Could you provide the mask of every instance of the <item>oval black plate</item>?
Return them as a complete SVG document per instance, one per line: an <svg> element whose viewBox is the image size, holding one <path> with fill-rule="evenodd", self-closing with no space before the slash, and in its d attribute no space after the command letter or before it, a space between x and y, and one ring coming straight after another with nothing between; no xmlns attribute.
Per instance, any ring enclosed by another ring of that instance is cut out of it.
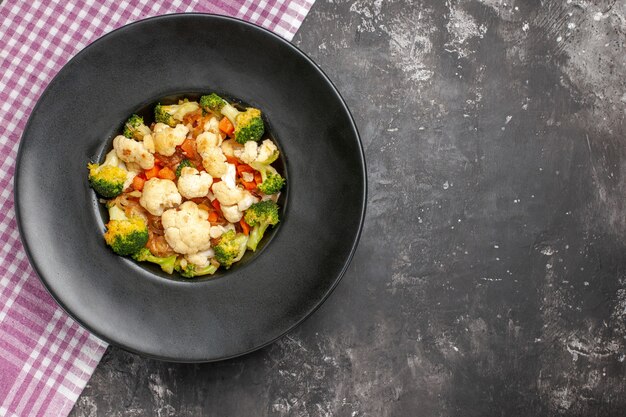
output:
<svg viewBox="0 0 626 417"><path fill-rule="evenodd" d="M343 99L323 72L298 49L269 31L235 19L204 14L167 15L130 24L99 39L71 60L52 81L33 110L19 148L15 182L15 199L19 228L30 261L50 293L71 316L102 339L129 350L155 358L188 362L220 360L250 352L270 343L303 321L325 300L344 273L357 245L365 213L366 189L365 161L357 130ZM87 183L86 163L102 154L122 121L136 109L166 96L211 90L225 92L263 110L283 151L289 180L283 221L261 253L240 267L232 269L219 278L195 282L167 279L111 252L103 243L104 226L97 202Z"/></svg>

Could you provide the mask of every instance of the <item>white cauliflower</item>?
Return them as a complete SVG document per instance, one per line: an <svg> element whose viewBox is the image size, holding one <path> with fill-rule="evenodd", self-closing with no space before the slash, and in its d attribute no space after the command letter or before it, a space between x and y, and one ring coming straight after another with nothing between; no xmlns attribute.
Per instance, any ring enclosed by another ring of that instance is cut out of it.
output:
<svg viewBox="0 0 626 417"><path fill-rule="evenodd" d="M270 139L265 139L260 146L254 141L247 141L243 147L232 147L233 155L245 163L250 164L254 162L265 164L273 163L279 155L279 151L277 147Z"/></svg>
<svg viewBox="0 0 626 417"><path fill-rule="evenodd" d="M181 195L187 199L198 198L206 196L208 193L213 180L211 176L205 172L200 172L194 168L190 167L185 167L181 169L181 174L178 180L178 190Z"/></svg>
<svg viewBox="0 0 626 417"><path fill-rule="evenodd" d="M243 145L241 145L232 139L227 139L229 140L224 140L221 145L221 148L223 152L226 156L233 157L235 156L235 151L238 151L243 149Z"/></svg>
<svg viewBox="0 0 626 417"><path fill-rule="evenodd" d="M155 153L155 147L154 140L152 134L147 134L143 136L143 143L146 150L151 153Z"/></svg>
<svg viewBox="0 0 626 417"><path fill-rule="evenodd" d="M211 239L212 238L217 238L221 236L223 234L230 230L236 231L235 226L231 223L229 223L224 226L220 225L212 226L210 232Z"/></svg>
<svg viewBox="0 0 626 417"><path fill-rule="evenodd" d="M241 177L242 175L242 180L246 182L250 182L254 181L254 174L250 172L242 172Z"/></svg>
<svg viewBox="0 0 626 417"><path fill-rule="evenodd" d="M139 201L140 205L153 215L157 216L161 216L165 210L177 206L181 203L182 199L174 182L170 180L156 178L152 178L146 182L143 188L141 197Z"/></svg>
<svg viewBox="0 0 626 417"><path fill-rule="evenodd" d="M204 210L200 210L195 202L187 201L175 209L170 209L164 212L161 219L165 232L165 239L174 251L186 255L196 254L207 250L211 247L210 238L210 230L211 226L208 220L208 213Z"/></svg>
<svg viewBox="0 0 626 417"><path fill-rule="evenodd" d="M244 144L243 149L234 150L234 155L242 161L247 164L253 162L257 157L257 152L258 146L257 142L253 141L249 141Z"/></svg>
<svg viewBox="0 0 626 417"><path fill-rule="evenodd" d="M244 198L245 194L243 189L238 187L231 188L223 181L215 183L212 187L212 191L214 195L222 206L230 206L235 205Z"/></svg>
<svg viewBox="0 0 626 417"><path fill-rule="evenodd" d="M237 205L221 205L221 209L225 219L230 222L232 223L236 223L240 221L243 216L243 212L239 209Z"/></svg>
<svg viewBox="0 0 626 417"><path fill-rule="evenodd" d="M232 189L236 188L236 168L234 164L232 164L228 163L226 172L220 177L221 180L225 182L228 186L228 187Z"/></svg>
<svg viewBox="0 0 626 417"><path fill-rule="evenodd" d="M128 188L132 183L134 178L140 173L142 172L141 166L139 164L135 163L128 163L125 167L127 171L127 177L124 184L124 189ZM123 165L123 162L119 161L121 162L119 163Z"/></svg>
<svg viewBox="0 0 626 417"><path fill-rule="evenodd" d="M211 258L215 255L213 249L209 249L204 251L191 254L187 254L184 258L190 263L194 264L199 267L207 266L209 262L209 258Z"/></svg>
<svg viewBox="0 0 626 417"><path fill-rule="evenodd" d="M240 211L244 211L248 209L251 205L256 203L259 202L259 199L251 194L250 192L246 190L242 199L238 201L237 206Z"/></svg>
<svg viewBox="0 0 626 417"><path fill-rule="evenodd" d="M198 153L202 154L208 152L210 148L220 146L221 142L221 137L217 134L210 132L203 132L197 136L196 141L196 148Z"/></svg>
<svg viewBox="0 0 626 417"><path fill-rule="evenodd" d="M259 147L257 156L255 161L261 163L270 163L275 161L278 156L279 152L277 146L269 139L265 139Z"/></svg>
<svg viewBox="0 0 626 417"><path fill-rule="evenodd" d="M216 117L212 117L209 121L205 122L204 127L203 125L203 130L208 132L212 132L216 134L219 134L219 122L217 118Z"/></svg>
<svg viewBox="0 0 626 417"><path fill-rule="evenodd" d="M202 163L207 172L213 177L219 178L227 172L228 166L226 161L226 157L222 151L219 147L209 147L203 152L199 152L203 159Z"/></svg>
<svg viewBox="0 0 626 417"><path fill-rule="evenodd" d="M118 157L126 163L138 163L142 169L151 169L154 165L154 156L147 151L142 142L140 142L125 137L121 135L119 135L113 139L113 146Z"/></svg>
<svg viewBox="0 0 626 417"><path fill-rule="evenodd" d="M183 143L189 130L186 126L179 124L173 128L163 123L157 123L154 127L154 132L153 139L156 152L165 156L172 156L175 152L175 148Z"/></svg>

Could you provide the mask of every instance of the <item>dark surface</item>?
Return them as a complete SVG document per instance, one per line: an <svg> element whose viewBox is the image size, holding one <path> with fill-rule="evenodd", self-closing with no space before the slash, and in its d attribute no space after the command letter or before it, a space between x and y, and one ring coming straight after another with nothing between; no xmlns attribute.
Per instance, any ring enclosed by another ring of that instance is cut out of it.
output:
<svg viewBox="0 0 626 417"><path fill-rule="evenodd" d="M85 327L103 339L136 352L162 359L190 362L217 360L244 354L275 340L299 323L325 299L342 274L354 250L364 215L365 175L362 149L352 119L337 92L316 66L284 40L271 33L233 19L200 15L180 15L151 19L110 33L76 56L51 83L33 111L21 143L16 171L16 206L21 233L32 264L56 300ZM213 279L182 280L115 255L104 243L102 208L88 184L85 164L110 150L111 145L102 139L105 131L112 141L118 127L143 101L150 103L176 92L200 92L215 89L225 91L263 110L285 156L287 184L279 201L284 208L280 224L256 254L249 253L228 271L218 271ZM157 44L141 55L146 65L139 66L127 57L151 43ZM154 72L154 65L166 56L170 58ZM192 52L205 49L201 60ZM302 104L296 108L290 105L297 97ZM311 140L311 132L316 131L316 141ZM70 117L66 111L75 106Z"/></svg>
<svg viewBox="0 0 626 417"><path fill-rule="evenodd" d="M541 416L621 416L626 408L626 321L626 218L624 214L626 187L625 67L626 13L624 2L455 1L330 2L317 0L294 42L315 59L337 85L352 109L366 148L370 194L364 234L349 271L328 301L305 323L282 340L250 356L215 364L179 365L151 361L110 348L73 411L72 416Z"/></svg>

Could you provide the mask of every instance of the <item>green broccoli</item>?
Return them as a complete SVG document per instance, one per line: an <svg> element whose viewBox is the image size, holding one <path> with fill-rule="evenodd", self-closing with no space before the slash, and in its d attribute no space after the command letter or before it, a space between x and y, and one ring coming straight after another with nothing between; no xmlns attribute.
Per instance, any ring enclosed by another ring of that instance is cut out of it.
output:
<svg viewBox="0 0 626 417"><path fill-rule="evenodd" d="M178 124L183 121L184 116L195 111L201 109L197 102L191 102L184 100L175 105L163 105L159 103L155 106L154 113L156 122L165 123L171 127L175 127Z"/></svg>
<svg viewBox="0 0 626 417"><path fill-rule="evenodd" d="M236 262L242 258L246 250L246 246L248 239L248 237L242 233L237 233L233 230L229 230L221 236L220 242L214 247L215 259L223 266L227 269L235 262Z"/></svg>
<svg viewBox="0 0 626 417"><path fill-rule="evenodd" d="M132 255L133 259L140 262L149 262L154 263L159 265L163 271L169 274L173 273L176 263L177 259L177 255L172 255L168 257L158 257L152 254L149 249L144 247L140 250Z"/></svg>
<svg viewBox="0 0 626 417"><path fill-rule="evenodd" d="M104 235L105 242L110 246L115 253L122 256L134 254L143 248L146 244L149 238L147 225L144 219L138 216L127 217L122 210L113 204L109 209L109 215L110 219L106 226L107 230Z"/></svg>
<svg viewBox="0 0 626 417"><path fill-rule="evenodd" d="M212 94L202 96L200 99L200 105L205 113L211 112L221 118L221 113L222 107L227 103L221 97L214 93L210 93Z"/></svg>
<svg viewBox="0 0 626 417"><path fill-rule="evenodd" d="M107 198L112 198L122 193L127 176L127 171L118 166L119 160L114 150L107 154L105 160L102 164L90 163L87 166L89 170L89 182L91 187L101 196Z"/></svg>
<svg viewBox="0 0 626 417"><path fill-rule="evenodd" d="M200 267L196 265L188 262L184 269L178 263L176 269L183 277L190 278L207 275L213 275L219 267L209 262L206 266Z"/></svg>
<svg viewBox="0 0 626 417"><path fill-rule="evenodd" d="M187 159L183 159L179 164L175 171L176 177L180 177L182 169L185 167L190 167L195 168L195 166L191 161Z"/></svg>
<svg viewBox="0 0 626 417"><path fill-rule="evenodd" d="M234 137L237 142L241 144L251 140L258 141L262 138L265 129L260 110L255 108L247 108L243 113L214 93L207 96L202 96L200 100L201 105L205 111L210 111L219 116L222 115L228 118L235 128L234 133Z"/></svg>
<svg viewBox="0 0 626 417"><path fill-rule="evenodd" d="M244 218L245 222L252 227L249 236L247 244L247 248L253 251L255 251L266 230L270 225L274 226L279 223L278 205L274 202L270 200L266 200L252 205L250 207L246 212Z"/></svg>
<svg viewBox="0 0 626 417"><path fill-rule="evenodd" d="M259 191L267 195L275 194L281 190L285 183L285 179L269 164L253 161L250 166L261 173L262 181L257 187Z"/></svg>
<svg viewBox="0 0 626 417"><path fill-rule="evenodd" d="M123 134L126 137L131 139L142 140L145 135L151 134L150 128L144 124L144 121L142 117L134 114L125 122Z"/></svg>

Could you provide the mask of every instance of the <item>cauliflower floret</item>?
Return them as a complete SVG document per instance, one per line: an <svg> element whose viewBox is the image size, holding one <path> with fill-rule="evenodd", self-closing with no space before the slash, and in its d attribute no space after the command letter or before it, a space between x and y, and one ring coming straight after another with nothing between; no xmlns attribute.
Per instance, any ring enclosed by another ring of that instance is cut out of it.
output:
<svg viewBox="0 0 626 417"><path fill-rule="evenodd" d="M219 122L217 118L216 117L212 117L211 119L204 124L203 129L205 131L212 132L216 134L219 134Z"/></svg>
<svg viewBox="0 0 626 417"><path fill-rule="evenodd" d="M245 195L244 190L238 187L231 188L223 181L213 184L212 189L213 193L221 205L226 206L236 205L239 201L243 199Z"/></svg>
<svg viewBox="0 0 626 417"><path fill-rule="evenodd" d="M209 258L213 257L214 253L213 249L209 249L204 251L192 254L185 255L185 259L190 263L194 264L199 267L205 267L209 262Z"/></svg>
<svg viewBox="0 0 626 417"><path fill-rule="evenodd" d="M223 152L226 156L233 157L235 156L234 152L237 150L241 150L243 149L243 145L241 145L236 142L232 139L227 139L229 140L224 140L221 145L221 148Z"/></svg>
<svg viewBox="0 0 626 417"><path fill-rule="evenodd" d="M246 182L250 182L254 181L254 174L250 172L242 172L242 180Z"/></svg>
<svg viewBox="0 0 626 417"><path fill-rule="evenodd" d="M181 169L181 174L178 180L178 184L177 184L179 193L184 197L188 199L203 197L207 195L213 180L211 176L205 172L200 172L194 168L190 167L185 167Z"/></svg>
<svg viewBox="0 0 626 417"><path fill-rule="evenodd" d="M239 209L237 205L233 205L229 206L222 205L221 208L223 214L225 219L231 223L235 223L240 221L243 215L243 212Z"/></svg>
<svg viewBox="0 0 626 417"><path fill-rule="evenodd" d="M196 254L207 250L211 247L210 238L210 230L211 226L208 220L208 213L204 210L200 210L195 202L187 201L175 209L170 209L164 212L161 218L162 224L165 230L165 238L169 245L177 252L186 255Z"/></svg>
<svg viewBox="0 0 626 417"><path fill-rule="evenodd" d="M248 141L244 144L244 148L239 150L234 150L234 155L242 161L247 164L253 162L257 157L257 152L258 146L257 142L253 141Z"/></svg>
<svg viewBox="0 0 626 417"><path fill-rule="evenodd" d="M130 163L138 163L142 169L151 169L154 165L154 156L147 151L142 142L140 142L125 137L121 135L119 135L113 139L113 146L118 157L125 162Z"/></svg>
<svg viewBox="0 0 626 417"><path fill-rule="evenodd" d="M142 172L142 170L140 166L136 163L128 163L125 167L127 171L127 176L124 185L124 189L128 188L132 183L134 178L140 173ZM123 165L123 162L119 161L121 162L119 163Z"/></svg>
<svg viewBox="0 0 626 417"><path fill-rule="evenodd" d="M244 211L248 209L251 205L256 203L259 202L259 199L251 194L250 192L246 190L243 197L237 204L238 208L240 211Z"/></svg>
<svg viewBox="0 0 626 417"><path fill-rule="evenodd" d="M203 158L202 163L207 172L213 177L219 178L227 172L228 166L226 161L226 157L222 151L219 147L210 147L204 152L199 152Z"/></svg>
<svg viewBox="0 0 626 417"><path fill-rule="evenodd" d="M234 164L227 164L227 168L226 172L219 178L223 181L228 185L228 187L232 189L236 188L236 168Z"/></svg>
<svg viewBox="0 0 626 417"><path fill-rule="evenodd" d="M183 143L189 130L186 126L179 124L173 128L163 123L157 123L154 127L153 131L154 131L153 139L156 152L165 156L172 156L175 152L175 148Z"/></svg>
<svg viewBox="0 0 626 417"><path fill-rule="evenodd" d="M154 140L152 134L147 134L143 136L143 143L146 150L151 153L155 153L155 147Z"/></svg>
<svg viewBox="0 0 626 417"><path fill-rule="evenodd" d="M269 160L273 160L277 157L278 149L276 145L269 139L267 139L262 142L258 149L258 153L256 158L256 162L265 163Z"/></svg>
<svg viewBox="0 0 626 417"><path fill-rule="evenodd" d="M163 214L164 210L180 205L182 198L178 191L175 183L170 180L155 178L150 178L144 185L139 203L143 207L152 215L159 216Z"/></svg>
<svg viewBox="0 0 626 417"><path fill-rule="evenodd" d="M219 225L212 226L210 230L210 237L214 239L219 237L223 234L230 230L235 230L235 228L233 224L229 223L225 226Z"/></svg>
<svg viewBox="0 0 626 417"><path fill-rule="evenodd" d="M203 132L197 136L196 141L196 147L197 151L201 154L209 152L209 148L220 146L221 142L221 137L217 134L210 132Z"/></svg>

